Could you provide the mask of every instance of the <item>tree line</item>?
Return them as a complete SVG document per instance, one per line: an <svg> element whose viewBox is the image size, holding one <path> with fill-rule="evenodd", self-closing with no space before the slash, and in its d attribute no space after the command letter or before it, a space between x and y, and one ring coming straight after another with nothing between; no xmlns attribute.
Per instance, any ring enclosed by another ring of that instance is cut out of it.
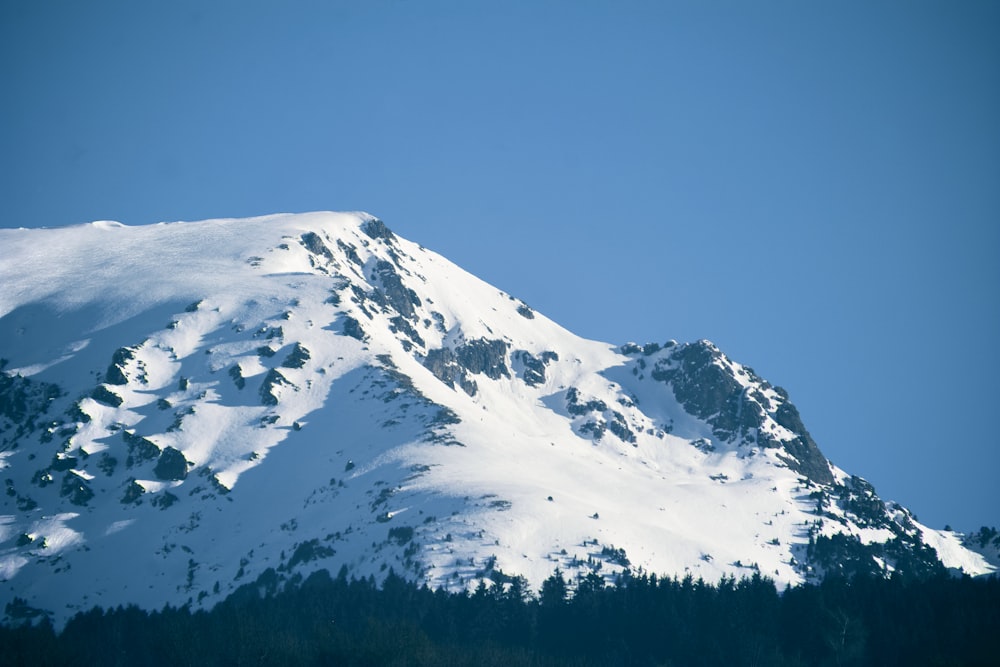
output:
<svg viewBox="0 0 1000 667"><path fill-rule="evenodd" d="M451 593L419 586L390 572L384 580L348 578L344 569L334 578L325 570L281 587L270 572L208 611L169 607L151 612L133 606L79 613L58 633L47 619L17 627L0 627L0 662L11 665L526 665L538 666L643 665L705 666L918 665L1000 665L1000 579L936 575L926 578L858 576L830 577L818 585L801 585L779 593L773 582L758 575L738 580L726 578L717 583L625 573L613 586L594 574L571 583L557 569L535 595L523 578L499 575L469 593Z"/></svg>

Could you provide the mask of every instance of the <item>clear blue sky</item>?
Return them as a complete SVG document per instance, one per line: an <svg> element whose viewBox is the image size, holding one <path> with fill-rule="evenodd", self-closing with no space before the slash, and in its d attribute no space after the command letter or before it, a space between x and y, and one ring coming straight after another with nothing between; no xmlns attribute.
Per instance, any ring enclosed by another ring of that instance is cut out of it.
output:
<svg viewBox="0 0 1000 667"><path fill-rule="evenodd" d="M477 2L463 1L251 2L1 1L0 6L0 227L37 227L113 218L128 224L322 209L370 211L405 237L432 248L584 336L612 342L711 339L732 356L788 390L822 449L838 465L873 482L883 497L904 503L933 527L1000 525L1000 438L997 431L1000 316L1000 3L969 1L725 2Z"/></svg>

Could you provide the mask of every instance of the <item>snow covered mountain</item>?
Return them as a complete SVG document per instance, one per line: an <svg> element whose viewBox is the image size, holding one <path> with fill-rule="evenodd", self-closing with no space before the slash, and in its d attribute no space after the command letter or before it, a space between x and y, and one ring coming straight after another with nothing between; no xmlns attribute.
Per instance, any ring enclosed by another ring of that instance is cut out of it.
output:
<svg viewBox="0 0 1000 667"><path fill-rule="evenodd" d="M924 528L900 505L883 502L866 481L832 466L813 441L787 395L706 341L614 346L577 337L521 302L467 273L433 252L396 236L379 220L365 214L313 213L132 227L106 222L45 230L0 230L0 475L5 487L0 515L0 599L9 617L41 609L59 621L93 605L210 606L249 582L274 585L321 568L380 578L388 569L451 590L522 574L535 589L557 568L574 576L595 572L611 577L625 569L717 579L759 572L785 585L813 579L831 570L924 571L944 566L979 575L995 568L963 545L959 534Z"/></svg>

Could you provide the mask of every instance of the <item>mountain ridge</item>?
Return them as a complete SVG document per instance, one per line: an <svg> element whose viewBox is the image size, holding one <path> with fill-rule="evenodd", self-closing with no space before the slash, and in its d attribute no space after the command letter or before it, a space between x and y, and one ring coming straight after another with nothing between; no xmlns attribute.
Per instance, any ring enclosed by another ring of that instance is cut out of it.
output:
<svg viewBox="0 0 1000 667"><path fill-rule="evenodd" d="M394 570L432 585L459 589L504 573L523 575L535 587L554 570L611 577L624 568L709 578L759 572L786 586L846 568L919 571L945 566L978 574L994 567L961 545L959 534L922 527L903 506L882 502L868 483L833 466L821 453L787 395L707 342L615 346L579 338L520 301L398 235L372 215L321 212L132 227L101 222L51 230L0 230L9 257L0 261L0 300L2 463L6 488L0 537L0 602L20 597L61 619L93 604L212 604L269 569L285 579L342 566L361 577ZM109 572L107 562L128 563Z"/></svg>

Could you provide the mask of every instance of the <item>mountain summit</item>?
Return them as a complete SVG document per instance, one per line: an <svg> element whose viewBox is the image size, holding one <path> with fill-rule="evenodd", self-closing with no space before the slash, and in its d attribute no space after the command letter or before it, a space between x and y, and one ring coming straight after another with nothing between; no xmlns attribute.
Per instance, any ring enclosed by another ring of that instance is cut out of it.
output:
<svg viewBox="0 0 1000 667"><path fill-rule="evenodd" d="M759 573L785 585L816 579L831 571L928 572L947 567L978 575L994 568L952 533L924 528L904 507L881 500L868 482L829 463L786 394L706 341L613 345L579 338L520 301L389 230L380 220L365 214L312 213L131 227L108 221L57 229L0 231L0 471L5 490L0 511L0 600L9 615L45 612L58 621L96 605L212 605L248 582L271 587L321 569L379 578L390 570L435 587L458 589L521 575L535 588L557 568L576 577L593 572L611 578L625 570L714 579Z"/></svg>

